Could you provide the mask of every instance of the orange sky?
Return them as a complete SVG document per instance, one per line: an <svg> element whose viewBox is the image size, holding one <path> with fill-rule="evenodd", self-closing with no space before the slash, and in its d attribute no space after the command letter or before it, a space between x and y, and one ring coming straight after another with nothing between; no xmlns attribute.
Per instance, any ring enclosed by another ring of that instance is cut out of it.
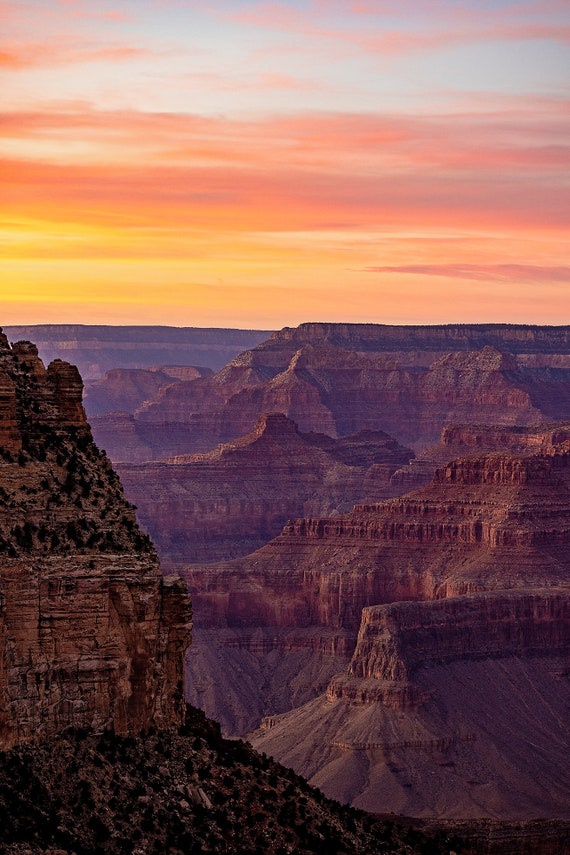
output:
<svg viewBox="0 0 570 855"><path fill-rule="evenodd" d="M0 167L2 202L0 273L0 324L59 322L126 323L277 328L310 320L373 321L387 323L484 322L570 323L570 263L568 259L568 99L564 57L570 29L564 3L453 3L412 1L403 20L395 3L319 2L204 4L150 0L115 2L26 0L0 3L4 25L0 57L3 80Z"/></svg>

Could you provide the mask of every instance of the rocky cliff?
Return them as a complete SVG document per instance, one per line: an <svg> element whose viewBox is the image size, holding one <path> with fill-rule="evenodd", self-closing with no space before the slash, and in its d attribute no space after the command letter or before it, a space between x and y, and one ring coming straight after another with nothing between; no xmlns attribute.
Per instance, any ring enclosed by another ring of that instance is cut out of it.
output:
<svg viewBox="0 0 570 855"><path fill-rule="evenodd" d="M570 695L568 672L570 649L570 589L566 587L495 591L430 602L407 602L364 609L357 645L348 668L332 680L323 696L283 716L270 717L252 739L255 746L292 765L332 796L371 810L388 809L417 816L510 819L569 818L570 775L566 759L570 745L567 711Z"/></svg>
<svg viewBox="0 0 570 855"><path fill-rule="evenodd" d="M395 472L391 477L391 485L402 493L430 483L437 468L456 458L476 455L497 453L502 454L524 454L539 453L552 454L562 443L570 441L570 422L560 422L552 424L519 426L472 424L455 424L443 426L439 443L423 450L405 466Z"/></svg>
<svg viewBox="0 0 570 855"><path fill-rule="evenodd" d="M322 515L348 511L358 500L379 501L393 494L390 479L395 470L412 458L413 453L382 432L363 432L351 437L333 439L325 435L300 433L295 423L280 413L261 416L252 433L208 453L174 457L167 462L117 466L127 495L137 507L139 522L151 536L163 563L209 562L252 552L277 535L287 520L304 515Z"/></svg>
<svg viewBox="0 0 570 855"><path fill-rule="evenodd" d="M70 726L100 729L107 727L124 734L150 727L177 724L183 714L183 655L189 640L189 601L184 587L176 579L163 580L155 550L137 526L134 509L128 504L108 458L95 447L82 405L82 381L76 368L57 359L45 368L34 345L23 341L12 346L0 332L0 557L0 748L24 741L46 738Z"/></svg>
<svg viewBox="0 0 570 855"><path fill-rule="evenodd" d="M568 585L570 520L570 457L564 439L552 454L506 455L498 454L461 458L439 469L429 486L379 504L358 504L350 514L291 521L276 539L247 558L186 571L196 612L196 640L189 657L191 679L190 694L230 730L253 724L251 712L277 713L310 698L316 685L321 687L353 652L364 607L403 601L437 600L485 591ZM240 669L256 670L269 688L265 698L254 683L233 679ZM223 694L204 682L206 669L220 675L218 681L228 687ZM291 654L298 658L293 672Z"/></svg>
<svg viewBox="0 0 570 855"><path fill-rule="evenodd" d="M181 382L140 407L134 415L134 429L139 443L151 449L155 460L170 455L199 452L249 433L262 413L279 411L298 423L300 431L342 436L365 430L382 430L418 451L437 441L443 426L451 422L482 423L501 425L529 425L570 418L570 327L540 327L500 325L421 327L391 327L378 325L304 324L294 330L284 329L253 349L242 353L210 379ZM120 444L111 449L114 460L123 460ZM103 422L95 430L105 431Z"/></svg>

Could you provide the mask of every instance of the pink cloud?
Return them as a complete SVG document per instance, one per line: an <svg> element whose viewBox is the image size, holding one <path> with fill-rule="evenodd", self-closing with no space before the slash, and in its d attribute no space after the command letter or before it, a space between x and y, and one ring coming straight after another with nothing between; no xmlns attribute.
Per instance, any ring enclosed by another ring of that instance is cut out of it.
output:
<svg viewBox="0 0 570 855"><path fill-rule="evenodd" d="M453 116L418 116L338 114L296 115L244 121L175 113L145 113L133 111L97 111L86 105L52 105L51 112L5 112L0 123L0 134L3 138L53 142L60 138L63 151L70 132L101 148L102 154L127 152L129 159L150 163L168 158L178 164L219 160L234 164L235 168L255 162L262 166L281 168L284 163L296 169L342 175L368 174L373 178L387 177L393 170L420 173L419 179L435 172L444 180L483 180L486 175L504 183L512 175L527 185L563 172L570 163L567 105L563 100L533 98L530 107L525 102L510 110L466 113Z"/></svg>
<svg viewBox="0 0 570 855"><path fill-rule="evenodd" d="M153 51L126 44L119 44L97 45L85 42L81 43L78 39L67 38L45 43L19 43L5 44L0 54L0 66L15 70L43 67L55 67L79 63L100 62L123 62L155 55Z"/></svg>
<svg viewBox="0 0 570 855"><path fill-rule="evenodd" d="M361 272L387 274L408 274L456 278L484 281L494 280L513 283L522 282L570 282L570 266L541 266L525 264L425 264L421 265L375 266L366 268Z"/></svg>
<svg viewBox="0 0 570 855"><path fill-rule="evenodd" d="M348 46L355 50L386 55L400 55L413 52L437 50L450 46L480 42L546 40L568 43L570 39L570 26L559 20L545 21L546 10L535 5L494 9L463 8L447 4L415 0L405 8L409 24L405 27L397 25L397 19L402 17L402 3L352 3L348 15L345 5L331 2L314 2L304 9L294 9L283 3L267 2L252 4L246 9L229 15L233 19L254 27L298 34L315 39L331 41ZM420 13L420 19L414 28L414 16ZM532 19L538 15L542 18L540 24ZM555 8L549 11L553 15L562 10ZM344 20L344 26L339 26L339 18Z"/></svg>

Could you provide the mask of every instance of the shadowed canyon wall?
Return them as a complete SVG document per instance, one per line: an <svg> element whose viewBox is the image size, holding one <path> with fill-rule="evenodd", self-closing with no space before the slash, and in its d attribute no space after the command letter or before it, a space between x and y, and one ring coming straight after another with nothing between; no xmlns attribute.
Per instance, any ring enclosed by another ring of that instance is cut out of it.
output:
<svg viewBox="0 0 570 855"><path fill-rule="evenodd" d="M152 538L164 565L200 561L208 562L250 553L277 535L288 520L303 515L330 514L350 510L358 500L379 501L395 493L389 481L394 472L413 457L413 453L382 432L368 431L338 440L321 434L301 434L294 423L281 414L262 415L251 434L208 453L175 457L163 463L153 462L135 465L119 464L118 469L127 494L137 507L139 521Z"/></svg>
<svg viewBox="0 0 570 855"><path fill-rule="evenodd" d="M570 697L568 635L570 515L570 450L566 426L516 436L529 453L468 455L439 467L429 486L379 504L358 504L350 514L291 521L276 540L244 559L187 571L197 615L196 647L189 653L192 693L231 730L253 725L251 711L266 714L264 728L252 736L255 746L294 766L332 796L371 810L387 809L424 816L561 816L569 785L565 765L569 731L559 728ZM224 695L204 685L205 664L227 687ZM540 733L540 746L524 760L524 745ZM532 772L533 764L544 773L542 795ZM527 690L542 712L527 713ZM255 671L263 689L240 676ZM516 739L508 737L513 727L520 732Z"/></svg>
<svg viewBox="0 0 570 855"><path fill-rule="evenodd" d="M185 381L166 387L123 420L122 432L130 437L128 445L109 428L107 416L100 416L94 423L95 433L115 461L152 459L211 450L215 445L249 433L262 413L281 412L297 423L301 432L315 431L338 437L366 430L382 430L417 451L437 442L443 426L451 422L527 425L570 418L570 328L498 325L419 327L393 327L377 325L304 324L294 330L284 329L253 349L240 354L212 377Z"/></svg>
<svg viewBox="0 0 570 855"><path fill-rule="evenodd" d="M0 746L4 748L21 741L47 738L67 727L114 728L117 733L136 732L151 725L166 726L181 721L183 714L183 657L189 640L190 618L188 595L179 579L163 579L154 548L136 524L134 509L128 504L108 458L95 447L82 405L82 381L76 368L57 359L45 368L34 345L23 341L12 346L0 332L0 486Z"/></svg>

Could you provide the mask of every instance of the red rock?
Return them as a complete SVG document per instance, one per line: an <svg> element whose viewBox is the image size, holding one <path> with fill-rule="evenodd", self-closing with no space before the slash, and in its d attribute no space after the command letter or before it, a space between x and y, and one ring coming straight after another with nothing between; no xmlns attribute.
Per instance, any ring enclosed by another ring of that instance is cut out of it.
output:
<svg viewBox="0 0 570 855"><path fill-rule="evenodd" d="M187 571L197 627L196 642L190 660L190 674L203 675L204 644L209 644L208 662L222 678L230 660L236 668L236 654L226 655L226 646L243 649L242 663L254 650L247 645L262 636L265 640L264 662L270 648L283 654L284 646L301 650L313 643L313 664L305 663L306 674L331 654L349 656L355 644L363 607L409 600L428 600L455 597L480 591L567 584L569 567L570 456L563 441L559 453L548 455L490 455L460 459L438 470L431 484L410 494L375 505L359 505L349 514L292 521L275 540L247 558ZM283 669L281 688L271 690L279 700L278 710L258 701L255 686L235 686L235 696L208 699L207 711L229 728L246 720L247 707L267 713L284 712L292 703L289 668L283 656L274 660L272 681L279 686L278 670ZM195 701L193 679L190 675L189 693Z"/></svg>
<svg viewBox="0 0 570 855"><path fill-rule="evenodd" d="M365 608L358 640L349 668L332 680L325 695L292 712L269 719L251 739L255 747L289 764L332 797L368 810L401 813L405 815L456 818L491 817L512 820L569 818L568 733L563 724L570 695L567 675L570 640L570 592L567 587L494 591L428 602L404 602Z"/></svg>
<svg viewBox="0 0 570 855"><path fill-rule="evenodd" d="M203 455L179 455L164 463L151 463L135 466L120 465L119 470L128 497L138 507L138 519L151 536L164 562L213 561L251 552L278 534L288 519L304 514L326 514L349 510L357 500L367 497L372 502L391 496L390 477L397 467L410 459L412 453L381 432L364 432L355 436L336 440L321 434L301 434L294 423L281 414L263 415L250 434Z"/></svg>
<svg viewBox="0 0 570 855"><path fill-rule="evenodd" d="M154 458L205 451L250 432L263 412L281 412L296 422L302 432L317 431L335 437L367 430L382 430L418 450L436 442L444 425L453 422L525 425L570 418L570 328L497 325L429 327L392 327L368 325L306 324L294 330L284 329L251 351L246 351L210 379L182 382L163 391L157 399L142 405L135 415L137 436L153 449ZM115 460L121 460L121 447L116 447Z"/></svg>
<svg viewBox="0 0 570 855"><path fill-rule="evenodd" d="M58 360L45 369L34 346L24 341L11 348L0 338L0 359L5 388L15 390L16 406L8 407L8 430L0 431L0 696L0 747L5 748L22 741L48 738L67 727L114 728L119 734L136 733L152 725L167 726L183 721L183 654L189 638L189 605L185 587L175 579L164 580L153 547L137 526L133 509L127 502L109 460L94 445L81 403L82 383L76 368Z"/></svg>

